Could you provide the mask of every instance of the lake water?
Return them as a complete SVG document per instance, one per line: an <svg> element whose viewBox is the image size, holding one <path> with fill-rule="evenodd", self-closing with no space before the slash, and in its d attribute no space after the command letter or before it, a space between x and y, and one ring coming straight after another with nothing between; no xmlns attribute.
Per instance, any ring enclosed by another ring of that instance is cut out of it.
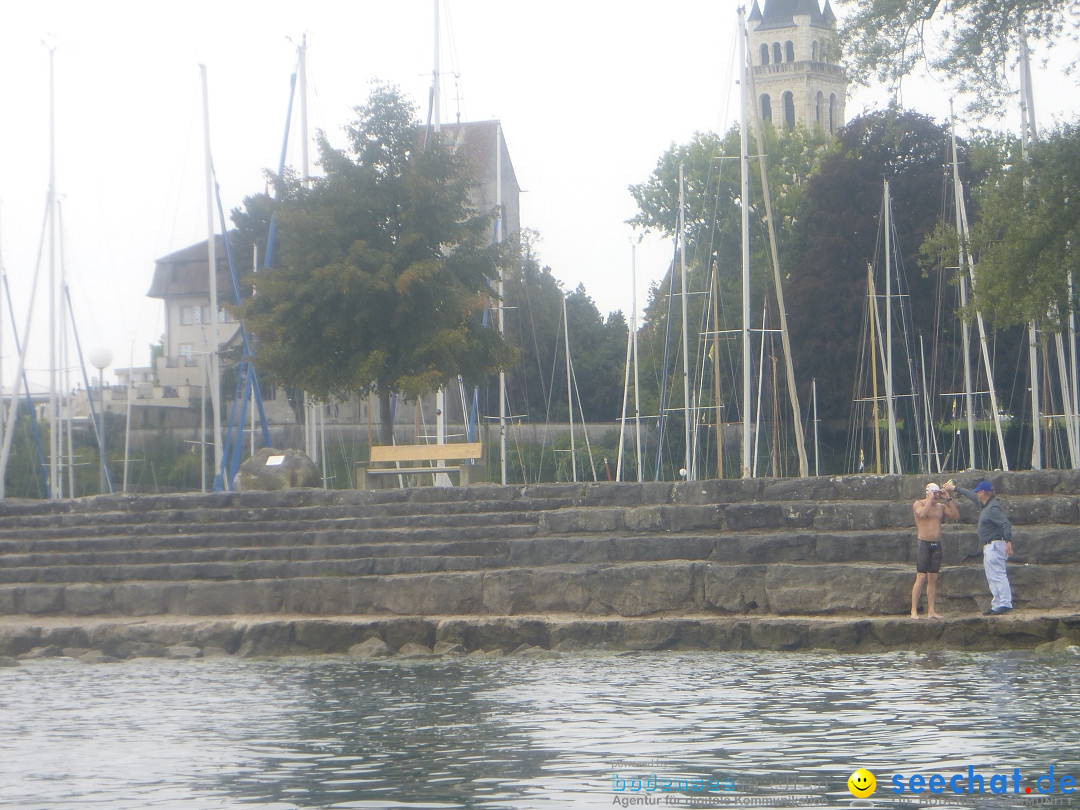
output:
<svg viewBox="0 0 1080 810"><path fill-rule="evenodd" d="M87 665L68 659L37 660L0 672L0 808L416 808L737 807L860 806L847 787L848 776L860 766L874 773L879 787L864 803L897 807L893 776L905 787L906 806L1017 807L1034 797L1080 808L1063 777L1080 778L1080 656L1047 657L1025 652L852 655L694 652L449 659L371 663L339 658L137 660L115 665ZM914 794L907 789L914 774L928 780L934 775L984 781L982 794ZM1053 793L1040 796L1035 779L1053 768ZM1008 795L991 794L1005 780Z"/></svg>

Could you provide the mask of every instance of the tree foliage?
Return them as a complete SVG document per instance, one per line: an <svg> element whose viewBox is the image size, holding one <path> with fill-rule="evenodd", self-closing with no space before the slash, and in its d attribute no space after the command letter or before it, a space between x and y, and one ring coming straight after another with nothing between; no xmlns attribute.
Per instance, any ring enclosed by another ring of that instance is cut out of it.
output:
<svg viewBox="0 0 1080 810"><path fill-rule="evenodd" d="M494 327L482 324L481 314L501 260L499 246L489 244L489 214L470 209L468 169L462 158L436 141L422 149L414 109L394 87L377 85L347 130L348 148L332 148L324 132L318 138L322 175L308 189L293 176L276 179L281 195L276 207L279 259L252 280L257 293L244 301L239 314L258 341L258 364L283 384L300 387L319 398L376 391L382 403L383 441L389 441L390 394L399 394L409 401L434 391L458 374L475 384L513 358ZM269 206L248 200L248 216L233 216L239 227L257 230Z"/></svg>
<svg viewBox="0 0 1080 810"><path fill-rule="evenodd" d="M622 312L610 313L605 320L582 285L567 295L548 266L542 266L538 254L539 235L528 231L522 234L520 249L521 262L506 274L504 286L506 337L517 352L517 362L508 372L508 394L510 411L536 422L566 422L568 414L569 400L566 382L566 343L563 326L564 298L570 345L570 352L576 380L574 420L581 420L577 405L579 395L586 422L611 422L617 418L621 404L628 330ZM490 402L499 394L496 387L489 391Z"/></svg>
<svg viewBox="0 0 1080 810"><path fill-rule="evenodd" d="M1068 281L1080 278L1080 254L1075 247L1080 243L1080 125L1063 126L1030 146L1028 160L1022 158L1018 141L1009 140L1003 159L979 190L980 215L972 233L972 250L977 258L975 304L989 319L1001 326L1022 325L1034 320L1057 330L1074 307Z"/></svg>
<svg viewBox="0 0 1080 810"><path fill-rule="evenodd" d="M1074 52L1080 18L1079 0L950 0L838 0L838 5L851 8L843 17L841 40L850 79L865 86L875 80L895 89L922 64L943 73L959 92L971 98L970 110L985 114L998 114L1015 90L1010 80L1020 57L1020 32L1026 31L1030 47L1048 50L1056 45L1070 54L1069 70L1076 66Z"/></svg>

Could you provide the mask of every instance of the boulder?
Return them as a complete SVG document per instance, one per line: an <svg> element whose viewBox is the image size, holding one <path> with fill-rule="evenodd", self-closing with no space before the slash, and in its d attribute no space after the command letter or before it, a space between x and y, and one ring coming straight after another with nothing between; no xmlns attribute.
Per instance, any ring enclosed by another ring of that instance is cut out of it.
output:
<svg viewBox="0 0 1080 810"><path fill-rule="evenodd" d="M313 460L301 451L292 449L281 450L272 448L262 448L242 463L233 481L233 491L270 491L299 488L312 488L321 486L321 475Z"/></svg>
<svg viewBox="0 0 1080 810"><path fill-rule="evenodd" d="M352 645L348 651L348 655L355 658L366 659L384 657L391 655L391 651L388 645L378 637L372 637L362 642Z"/></svg>
<svg viewBox="0 0 1080 810"><path fill-rule="evenodd" d="M408 642L401 647L398 651L398 656L402 658L427 658L435 656L433 650L425 645L420 644L413 642Z"/></svg>

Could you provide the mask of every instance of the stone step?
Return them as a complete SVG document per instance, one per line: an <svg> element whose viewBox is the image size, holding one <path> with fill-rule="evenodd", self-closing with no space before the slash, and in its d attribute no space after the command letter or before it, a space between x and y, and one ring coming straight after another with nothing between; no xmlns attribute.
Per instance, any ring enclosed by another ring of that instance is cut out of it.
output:
<svg viewBox="0 0 1080 810"><path fill-rule="evenodd" d="M897 650L932 654L940 650L993 651L1012 648L1029 650L1052 641L1058 650L1080 640L1080 614L1075 611L1044 612L1023 609L1003 617L985 617L975 614L949 614L943 622L889 617L761 617L754 619L704 614L640 619L619 619L557 615L528 615L505 617L240 616L223 618L171 617L132 619L30 618L0 626L0 656L74 655L89 648L117 660L169 654L169 648L197 649L201 655L265 656L347 654L355 644L377 638L392 655L415 645L476 655L523 655L571 653L578 651L788 651L831 650L848 653L874 653ZM1047 650L1046 655L1069 654Z"/></svg>
<svg viewBox="0 0 1080 810"><path fill-rule="evenodd" d="M325 576L213 581L127 581L66 584L0 584L0 615L138 616L172 614L199 616L292 613L311 615L505 615L545 613L631 617L713 612L744 615L903 615L909 611L913 572L908 564L793 564L739 565L704 562L674 561L604 565L552 565L541 569L513 568L356 576ZM1043 609L1074 608L1080 579L1080 564L1012 565L1009 572L1016 607ZM981 566L973 564L945 569L939 578L938 601L944 610L972 611L985 608L989 595Z"/></svg>
<svg viewBox="0 0 1080 810"><path fill-rule="evenodd" d="M348 523L361 527L428 525L474 522L537 522L542 510L562 508L561 502L541 502L519 499L514 501L493 501L422 505L422 509L413 509L407 504L396 504L384 507L372 508L350 505L346 506L215 510L197 509L184 511L172 510L153 513L149 516L134 512L71 513L33 515L28 518L0 518L0 543L36 537L70 537L114 533L182 533L212 529L231 532L258 531L264 524L273 523L284 529L311 528Z"/></svg>
<svg viewBox="0 0 1080 810"><path fill-rule="evenodd" d="M67 554L160 551L198 551L231 553L233 549L364 545L407 542L430 544L473 540L494 541L537 536L537 527L533 525L499 524L493 526L413 529L329 530L314 532L281 532L272 530L239 535L201 534L136 536L132 535L33 541L15 551L0 555L0 567L4 567L8 561L24 555L43 555L54 564L61 564Z"/></svg>
<svg viewBox="0 0 1080 810"><path fill-rule="evenodd" d="M321 563L327 575L391 572L383 563L360 571L358 561L393 557L413 561L414 570L442 570L438 557L470 557L479 568L532 567L572 563L601 564L682 560L712 561L732 564L904 562L913 565L916 546L914 532L902 536L892 532L692 534L536 537L532 526L501 526L497 534L478 529L377 532L328 531L291 534L273 532L254 538L248 536L188 535L180 537L127 537L33 542L34 552L0 554L0 582L88 582L125 579L245 579L311 575L311 568L288 563ZM1038 564L1080 562L1074 528L1066 526L1036 526L1025 529L1022 546L1017 539L1017 561ZM953 526L943 534L944 566L981 561L982 547L971 531ZM273 573L261 574L254 563L275 562Z"/></svg>
<svg viewBox="0 0 1080 810"><path fill-rule="evenodd" d="M441 530L450 533L463 531L475 533L489 527L495 532L505 526L539 526L536 514L516 511L499 513L409 516L392 519L356 517L328 519L263 520L234 523L151 526L133 524L120 530L115 526L67 527L62 531L41 530L33 533L9 533L8 539L0 539L0 554L63 549L82 543L98 543L102 548L112 544L119 548L129 548L147 538L174 539L193 537L229 539L229 544L235 544L237 537L278 535L312 537L350 533L361 538L388 532Z"/></svg>

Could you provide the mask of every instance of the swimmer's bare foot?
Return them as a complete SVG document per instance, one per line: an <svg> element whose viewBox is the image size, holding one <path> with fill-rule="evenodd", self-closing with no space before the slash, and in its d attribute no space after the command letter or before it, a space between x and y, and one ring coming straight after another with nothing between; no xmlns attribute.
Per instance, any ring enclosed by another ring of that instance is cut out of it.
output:
<svg viewBox="0 0 1080 810"><path fill-rule="evenodd" d="M913 611L911 614L911 619L918 620L919 616L917 612Z"/></svg>
<svg viewBox="0 0 1080 810"><path fill-rule="evenodd" d="M935 612L932 612L928 614L929 618L936 619L942 619L943 617L942 615Z"/></svg>

